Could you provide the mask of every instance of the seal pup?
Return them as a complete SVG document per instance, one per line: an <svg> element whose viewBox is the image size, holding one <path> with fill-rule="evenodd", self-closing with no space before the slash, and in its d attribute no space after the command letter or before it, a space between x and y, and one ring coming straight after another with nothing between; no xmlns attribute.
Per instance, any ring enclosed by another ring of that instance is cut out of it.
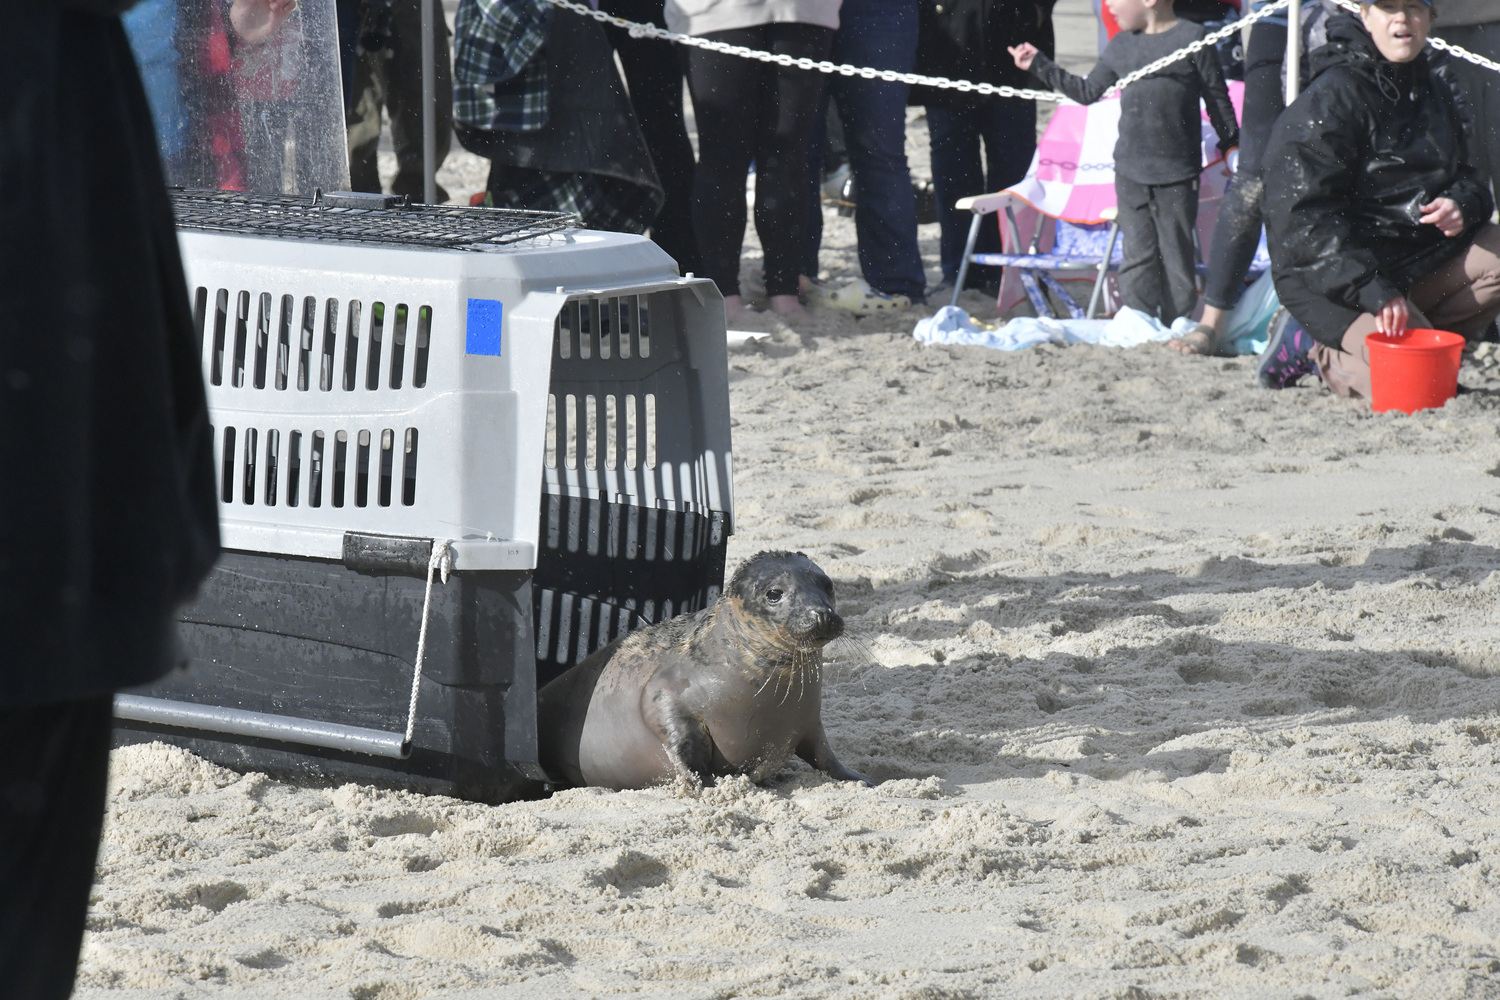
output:
<svg viewBox="0 0 1500 1000"><path fill-rule="evenodd" d="M758 782L773 774L793 753L837 779L872 783L841 763L830 748L820 717L822 648L843 633L844 623L835 610L832 581L802 552L773 551L757 554L736 570L723 596L711 607L631 632L600 649L546 685L538 695L539 748L542 766L558 785L642 788L681 776L695 786L713 783L717 775L744 774Z"/></svg>

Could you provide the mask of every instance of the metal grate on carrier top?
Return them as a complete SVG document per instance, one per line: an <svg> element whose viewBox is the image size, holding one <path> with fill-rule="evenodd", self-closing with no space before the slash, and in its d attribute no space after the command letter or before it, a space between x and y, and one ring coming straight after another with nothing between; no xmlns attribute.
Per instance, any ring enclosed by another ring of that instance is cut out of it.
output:
<svg viewBox="0 0 1500 1000"><path fill-rule="evenodd" d="M404 204L388 196L343 192L316 195L311 199L293 196L266 196L214 190L173 189L172 196L177 225L185 229L253 236L464 250L476 250L534 239L579 226L576 217L569 213Z"/></svg>

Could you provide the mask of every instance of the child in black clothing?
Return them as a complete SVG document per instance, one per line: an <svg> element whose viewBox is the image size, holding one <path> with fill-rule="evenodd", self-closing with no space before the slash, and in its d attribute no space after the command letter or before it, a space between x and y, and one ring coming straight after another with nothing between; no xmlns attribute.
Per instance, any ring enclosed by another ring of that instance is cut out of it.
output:
<svg viewBox="0 0 1500 1000"><path fill-rule="evenodd" d="M1238 144L1238 127L1221 69L1211 48L1179 60L1122 91L1119 135L1114 152L1118 220L1123 239L1123 259L1118 278L1125 304L1167 323L1192 311L1196 301L1193 231L1196 221L1201 154L1200 96L1219 136L1221 152ZM1172 0L1105 0L1121 28L1086 79L1068 73L1029 43L1008 49L1020 69L1029 70L1047 86L1085 105L1099 100L1118 79L1205 36L1203 26L1175 17Z"/></svg>

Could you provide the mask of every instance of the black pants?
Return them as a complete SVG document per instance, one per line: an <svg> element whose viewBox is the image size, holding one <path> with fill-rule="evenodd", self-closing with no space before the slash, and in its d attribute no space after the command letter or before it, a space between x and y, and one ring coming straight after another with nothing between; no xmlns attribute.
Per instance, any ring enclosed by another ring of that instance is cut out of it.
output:
<svg viewBox="0 0 1500 1000"><path fill-rule="evenodd" d="M1162 185L1142 185L1116 173L1115 182L1119 222L1123 246L1119 280L1123 303L1167 323L1191 312L1196 302L1194 229L1198 204L1198 178Z"/></svg>
<svg viewBox="0 0 1500 1000"><path fill-rule="evenodd" d="M693 185L693 224L705 275L713 279L723 295L739 295L739 263L746 219L745 180L752 161L756 166L755 223L764 250L766 291L769 296L797 294L806 220L808 147L824 85L820 73L770 65L693 48L689 50L689 78L699 136L699 161ZM823 59L830 50L833 30L801 23L776 23L706 34L711 39L803 58Z"/></svg>
<svg viewBox="0 0 1500 1000"><path fill-rule="evenodd" d="M346 95L351 188L356 191L377 192L381 190L377 156L384 108L389 117L391 138L397 162L397 172L392 184L392 193L420 202L425 196L422 117L421 0L395 0L390 6L390 46L386 51L359 54ZM452 92L448 33L440 2L432 0L434 8L434 71L435 169L440 168L450 150L453 133ZM447 201L447 192L439 185L435 192L439 203Z"/></svg>
<svg viewBox="0 0 1500 1000"><path fill-rule="evenodd" d="M692 226L693 152L686 128L683 105L684 65L677 47L666 41L631 37L626 30L606 25L606 33L622 64L630 99L666 198L651 228L651 239L675 259L682 273L702 271ZM663 0L602 0L598 9L632 21L665 27Z"/></svg>
<svg viewBox="0 0 1500 1000"><path fill-rule="evenodd" d="M1252 28L1246 55L1245 90L1238 171L1225 192L1213 233L1204 302L1219 309L1232 309L1243 291L1245 275L1256 252L1263 220L1262 160L1274 122L1284 107L1281 72L1286 43L1286 27L1257 22Z"/></svg>
<svg viewBox="0 0 1500 1000"><path fill-rule="evenodd" d="M112 698L103 698L0 711L0 854L0 994L20 1000L62 1000L71 994L92 883L101 830L112 723Z"/></svg>

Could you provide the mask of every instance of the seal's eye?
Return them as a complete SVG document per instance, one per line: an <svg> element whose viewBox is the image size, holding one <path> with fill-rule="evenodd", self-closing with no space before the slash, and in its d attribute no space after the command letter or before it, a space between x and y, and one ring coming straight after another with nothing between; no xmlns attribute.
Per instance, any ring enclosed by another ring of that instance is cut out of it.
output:
<svg viewBox="0 0 1500 1000"><path fill-rule="evenodd" d="M768 604L777 604L781 602L784 596L784 592L780 589L772 588L766 592L765 597Z"/></svg>

